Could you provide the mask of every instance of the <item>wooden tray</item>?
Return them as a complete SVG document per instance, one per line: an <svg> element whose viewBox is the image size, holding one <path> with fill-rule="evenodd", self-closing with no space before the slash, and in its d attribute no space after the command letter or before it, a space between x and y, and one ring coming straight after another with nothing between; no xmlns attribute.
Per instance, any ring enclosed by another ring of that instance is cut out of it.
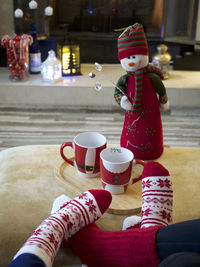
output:
<svg viewBox="0 0 200 267"><path fill-rule="evenodd" d="M54 174L57 182L67 191L66 195L73 198L85 191L89 189L103 189L100 177L92 178L86 178L79 175L74 167L67 163L62 160L56 164L54 170ZM141 185L141 181L128 187L127 191L123 194L117 195L113 195L111 204L107 212L112 214L127 215L133 214L138 214L141 210L142 192ZM137 174L142 172L141 171L135 172L133 171L134 178Z"/></svg>

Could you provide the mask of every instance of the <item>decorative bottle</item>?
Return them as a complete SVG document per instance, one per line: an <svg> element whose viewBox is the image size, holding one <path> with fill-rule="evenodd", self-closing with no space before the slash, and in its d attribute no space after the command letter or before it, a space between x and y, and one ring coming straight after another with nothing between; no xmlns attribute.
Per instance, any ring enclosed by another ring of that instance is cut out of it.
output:
<svg viewBox="0 0 200 267"><path fill-rule="evenodd" d="M41 54L39 46L39 41L38 43L36 29L34 25L31 25L31 35L33 38L33 42L31 46L29 46L29 72L32 74L39 74L41 71Z"/></svg>
<svg viewBox="0 0 200 267"><path fill-rule="evenodd" d="M162 70L164 77L164 79L168 79L169 77L169 64L171 59L171 55L167 52L168 48L165 44L162 44L157 46L157 50L158 52L153 56L152 61L153 65L154 65Z"/></svg>

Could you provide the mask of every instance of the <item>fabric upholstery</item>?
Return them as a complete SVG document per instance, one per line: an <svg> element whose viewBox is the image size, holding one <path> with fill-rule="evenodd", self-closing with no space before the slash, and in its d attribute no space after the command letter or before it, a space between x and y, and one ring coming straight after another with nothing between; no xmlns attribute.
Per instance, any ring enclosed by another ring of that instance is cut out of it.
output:
<svg viewBox="0 0 200 267"><path fill-rule="evenodd" d="M60 145L35 145L31 146L25 146L10 148L0 152L0 235L1 239L0 246L0 266L7 266L11 261L13 257L26 240L42 221L49 216L54 199L60 195L66 193L64 188L57 184L54 175L54 166L61 160L60 153ZM200 149L196 148L165 148L161 157L157 160L169 170L173 184L174 196L174 207L173 222L177 222L186 220L199 218L200 212L200 196L199 192L200 184ZM55 267L72 266L77 263L80 267L80 261L75 254L66 243L58 253L54 265ZM100 219L97 224L104 230L121 230L123 221L127 216L113 215L106 213ZM69 148L69 155L73 156L72 148ZM72 192L70 197L76 197Z"/></svg>

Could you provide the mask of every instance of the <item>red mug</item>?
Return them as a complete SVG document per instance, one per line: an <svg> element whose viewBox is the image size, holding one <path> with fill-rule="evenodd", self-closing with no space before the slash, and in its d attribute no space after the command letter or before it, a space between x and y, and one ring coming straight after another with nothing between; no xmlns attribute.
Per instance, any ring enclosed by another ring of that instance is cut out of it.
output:
<svg viewBox="0 0 200 267"><path fill-rule="evenodd" d="M66 162L75 167L80 175L86 177L96 177L100 175L100 154L102 150L106 148L106 143L107 145L106 139L103 135L97 132L83 132L85 133L81 133L75 137L73 142L67 142L63 143L60 149L60 153L62 157ZM64 148L66 147L68 146L72 147L75 153L75 160L73 161L67 157L64 153Z"/></svg>
<svg viewBox="0 0 200 267"><path fill-rule="evenodd" d="M143 166L145 165L145 161L138 159L134 159L134 155L133 154L129 149L121 147L115 147L113 148L107 148L102 151L100 155L100 168L102 184L103 188L108 191L112 194L114 195L121 194L125 192L126 192L128 186L135 183L140 180L141 180L142 176L143 175L139 175L138 177L133 178L131 177L132 171L132 167L133 167L137 164L139 164Z"/></svg>

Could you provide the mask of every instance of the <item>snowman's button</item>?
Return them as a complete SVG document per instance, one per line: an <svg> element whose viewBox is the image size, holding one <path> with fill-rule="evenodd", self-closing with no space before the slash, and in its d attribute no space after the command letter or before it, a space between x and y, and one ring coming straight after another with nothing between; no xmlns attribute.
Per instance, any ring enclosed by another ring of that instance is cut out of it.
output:
<svg viewBox="0 0 200 267"><path fill-rule="evenodd" d="M120 176L115 174L113 177L114 179L118 179L119 177Z"/></svg>
<svg viewBox="0 0 200 267"><path fill-rule="evenodd" d="M114 185L115 184L118 184L120 182L117 180L113 180Z"/></svg>

